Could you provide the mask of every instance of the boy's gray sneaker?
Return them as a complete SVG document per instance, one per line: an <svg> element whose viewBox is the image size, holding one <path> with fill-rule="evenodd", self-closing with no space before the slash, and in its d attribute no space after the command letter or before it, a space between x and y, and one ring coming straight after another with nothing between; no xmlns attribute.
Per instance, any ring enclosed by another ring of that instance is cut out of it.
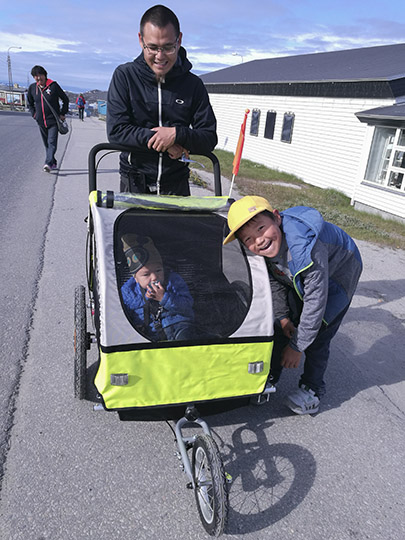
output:
<svg viewBox="0 0 405 540"><path fill-rule="evenodd" d="M305 385L300 385L299 389L293 394L292 394L287 397L286 404L294 413L302 415L305 414L314 414L318 412L319 408L320 401L318 397L312 389Z"/></svg>

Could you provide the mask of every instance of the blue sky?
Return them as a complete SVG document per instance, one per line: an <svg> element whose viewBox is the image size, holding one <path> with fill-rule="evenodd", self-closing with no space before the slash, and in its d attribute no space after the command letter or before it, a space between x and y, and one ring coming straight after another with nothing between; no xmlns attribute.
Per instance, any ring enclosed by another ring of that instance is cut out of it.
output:
<svg viewBox="0 0 405 540"><path fill-rule="evenodd" d="M405 13L402 0L391 0L386 3L367 0L296 0L232 1L210 0L176 0L164 3L178 15L183 35L183 42L196 75L256 59L383 45L405 42ZM9 46L13 80L21 85L33 82L29 70L38 63L47 69L49 77L59 82L64 89L75 91L83 91L95 89L106 90L115 67L136 57L140 51L137 35L140 16L155 3L141 0L109 0L57 2L46 0L40 2L0 0L0 82L8 83L7 54Z"/></svg>

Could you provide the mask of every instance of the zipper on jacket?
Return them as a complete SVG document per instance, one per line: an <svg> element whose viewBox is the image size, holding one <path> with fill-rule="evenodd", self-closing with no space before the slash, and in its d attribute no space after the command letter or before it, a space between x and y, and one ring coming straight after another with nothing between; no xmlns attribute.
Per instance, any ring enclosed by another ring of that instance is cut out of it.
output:
<svg viewBox="0 0 405 540"><path fill-rule="evenodd" d="M303 298L297 287L296 282L296 278L299 274L310 268L313 264L312 260L311 262L307 267L303 268L296 273L293 277L293 282L294 288L297 294L301 301L303 301Z"/></svg>
<svg viewBox="0 0 405 540"><path fill-rule="evenodd" d="M37 90L38 92L38 87L41 94L41 101L43 118L45 127L48 128L46 121L46 117L44 107L44 103L43 92L51 85L53 81L48 79L47 79L45 83L44 89L42 91L37 82Z"/></svg>
<svg viewBox="0 0 405 540"><path fill-rule="evenodd" d="M46 128L48 127L46 121L46 119L44 107L44 103L42 91L40 88L41 97L41 101L42 113L43 117L44 125ZM38 87L37 88L38 90Z"/></svg>
<svg viewBox="0 0 405 540"><path fill-rule="evenodd" d="M157 195L160 195L160 182L162 173L163 159L163 154L161 151L159 154L158 166L157 183ZM159 79L158 84L158 109L159 123L159 127L163 126L162 125L162 105L161 86L161 82Z"/></svg>

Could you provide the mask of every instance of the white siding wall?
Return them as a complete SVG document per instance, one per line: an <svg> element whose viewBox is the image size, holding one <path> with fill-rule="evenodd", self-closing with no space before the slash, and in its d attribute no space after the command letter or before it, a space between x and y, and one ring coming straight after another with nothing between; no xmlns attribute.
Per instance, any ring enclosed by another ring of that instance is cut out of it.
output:
<svg viewBox="0 0 405 540"><path fill-rule="evenodd" d="M210 98L218 123L218 144L217 148L235 152L241 124L243 120L245 109L257 109L261 111L258 137L249 135L251 112L248 118L243 158L283 171L294 174L309 183L323 188L332 187L352 197L358 176L364 140L367 127L356 118L355 113L379 106L392 104L393 100L299 97L210 94ZM290 112L295 114L292 143L285 143L280 141L284 113ZM274 140L264 139L264 133L267 110L274 110L277 114L274 136Z"/></svg>

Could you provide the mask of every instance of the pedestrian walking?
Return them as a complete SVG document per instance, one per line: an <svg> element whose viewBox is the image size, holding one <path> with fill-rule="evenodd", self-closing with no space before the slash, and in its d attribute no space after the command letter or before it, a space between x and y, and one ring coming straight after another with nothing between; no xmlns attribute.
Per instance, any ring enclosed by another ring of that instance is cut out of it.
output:
<svg viewBox="0 0 405 540"><path fill-rule="evenodd" d="M79 120L85 121L84 120L84 114L85 106L86 102L84 97L82 93L80 93L76 100L76 104L78 109L79 115Z"/></svg>
<svg viewBox="0 0 405 540"><path fill-rule="evenodd" d="M58 133L58 125L53 110L58 114L61 121L64 122L69 104L69 99L57 82L48 78L47 71L41 66L37 65L32 68L31 73L35 81L29 87L27 97L29 109L33 118L37 121L42 139L46 150L45 162L43 169L46 173L57 168L57 161L55 155L57 149ZM63 101L61 109L59 100Z"/></svg>

